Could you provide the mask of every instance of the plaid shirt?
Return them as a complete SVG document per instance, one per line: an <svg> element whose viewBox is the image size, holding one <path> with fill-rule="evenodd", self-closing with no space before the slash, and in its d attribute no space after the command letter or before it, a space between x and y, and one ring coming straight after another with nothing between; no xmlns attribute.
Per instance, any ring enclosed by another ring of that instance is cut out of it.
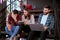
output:
<svg viewBox="0 0 60 40"><path fill-rule="evenodd" d="M17 26L18 25L18 21L19 21L23 20L21 19L21 15L19 13L16 18L17 20L17 21L16 23L12 17L11 18L11 13L8 17L8 23L14 26Z"/></svg>
<svg viewBox="0 0 60 40"><path fill-rule="evenodd" d="M54 19L53 15L49 14L49 15L45 24L45 26L49 27L48 28L48 30L52 29L54 25ZM41 23L42 16L45 14L42 14L44 13L40 14L38 19L38 23Z"/></svg>

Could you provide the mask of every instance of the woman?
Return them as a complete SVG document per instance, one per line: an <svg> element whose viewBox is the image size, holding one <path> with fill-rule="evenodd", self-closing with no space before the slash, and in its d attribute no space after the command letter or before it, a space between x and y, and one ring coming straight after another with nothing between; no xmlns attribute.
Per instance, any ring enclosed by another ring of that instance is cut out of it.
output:
<svg viewBox="0 0 60 40"><path fill-rule="evenodd" d="M30 14L29 13L27 9L24 9L23 12L24 12L22 16L22 20L24 23L21 27L21 28L20 32L23 32L21 31L28 33L31 31L29 25L30 24L35 24L35 22L34 15ZM21 34L22 33L20 33L20 34Z"/></svg>
<svg viewBox="0 0 60 40"><path fill-rule="evenodd" d="M5 31L7 32L8 35L9 33L10 37L11 35L10 40L14 40L12 39L16 40L15 37L18 32L19 28L19 25L18 24L21 20L21 15L19 15L17 10L14 10L13 13L10 13L7 18L6 23Z"/></svg>
<svg viewBox="0 0 60 40"><path fill-rule="evenodd" d="M35 24L35 22L34 15L30 14L29 13L27 9L25 9L23 10L24 14L22 16L22 20L24 23L25 24Z"/></svg>

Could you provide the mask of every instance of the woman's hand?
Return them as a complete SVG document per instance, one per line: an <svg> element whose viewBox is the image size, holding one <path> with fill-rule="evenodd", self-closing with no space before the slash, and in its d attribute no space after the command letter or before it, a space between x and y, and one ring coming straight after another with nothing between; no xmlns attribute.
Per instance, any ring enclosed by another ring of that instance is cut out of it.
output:
<svg viewBox="0 0 60 40"><path fill-rule="evenodd" d="M30 23L28 22L24 22L25 25L28 25Z"/></svg>

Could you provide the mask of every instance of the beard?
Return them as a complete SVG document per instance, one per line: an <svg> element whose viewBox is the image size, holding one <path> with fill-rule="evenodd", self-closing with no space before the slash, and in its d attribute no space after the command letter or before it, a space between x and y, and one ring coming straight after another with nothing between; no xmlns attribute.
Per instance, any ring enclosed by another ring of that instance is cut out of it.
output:
<svg viewBox="0 0 60 40"><path fill-rule="evenodd" d="M44 13L44 15L47 15L49 13Z"/></svg>

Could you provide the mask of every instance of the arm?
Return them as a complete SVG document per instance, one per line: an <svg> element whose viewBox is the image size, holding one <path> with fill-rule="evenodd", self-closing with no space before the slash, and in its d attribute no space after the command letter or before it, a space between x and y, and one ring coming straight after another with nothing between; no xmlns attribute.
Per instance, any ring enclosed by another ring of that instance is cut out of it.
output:
<svg viewBox="0 0 60 40"><path fill-rule="evenodd" d="M54 18L55 17L51 16L49 17L49 21L47 21L47 23L44 27L45 31L47 28L49 32L53 27L54 25Z"/></svg>
<svg viewBox="0 0 60 40"><path fill-rule="evenodd" d="M54 25L54 18L55 17L51 16L51 22L49 27L48 25L49 29L52 29Z"/></svg>
<svg viewBox="0 0 60 40"><path fill-rule="evenodd" d="M9 24L10 18L11 17L7 16L6 21L6 25L8 28L8 30L11 30L11 24Z"/></svg>
<svg viewBox="0 0 60 40"><path fill-rule="evenodd" d="M34 15L31 15L31 24L35 24L35 20Z"/></svg>
<svg viewBox="0 0 60 40"><path fill-rule="evenodd" d="M51 34L51 31L50 31L54 26L54 17L52 15L50 21L51 19L50 24L48 27L49 34Z"/></svg>

